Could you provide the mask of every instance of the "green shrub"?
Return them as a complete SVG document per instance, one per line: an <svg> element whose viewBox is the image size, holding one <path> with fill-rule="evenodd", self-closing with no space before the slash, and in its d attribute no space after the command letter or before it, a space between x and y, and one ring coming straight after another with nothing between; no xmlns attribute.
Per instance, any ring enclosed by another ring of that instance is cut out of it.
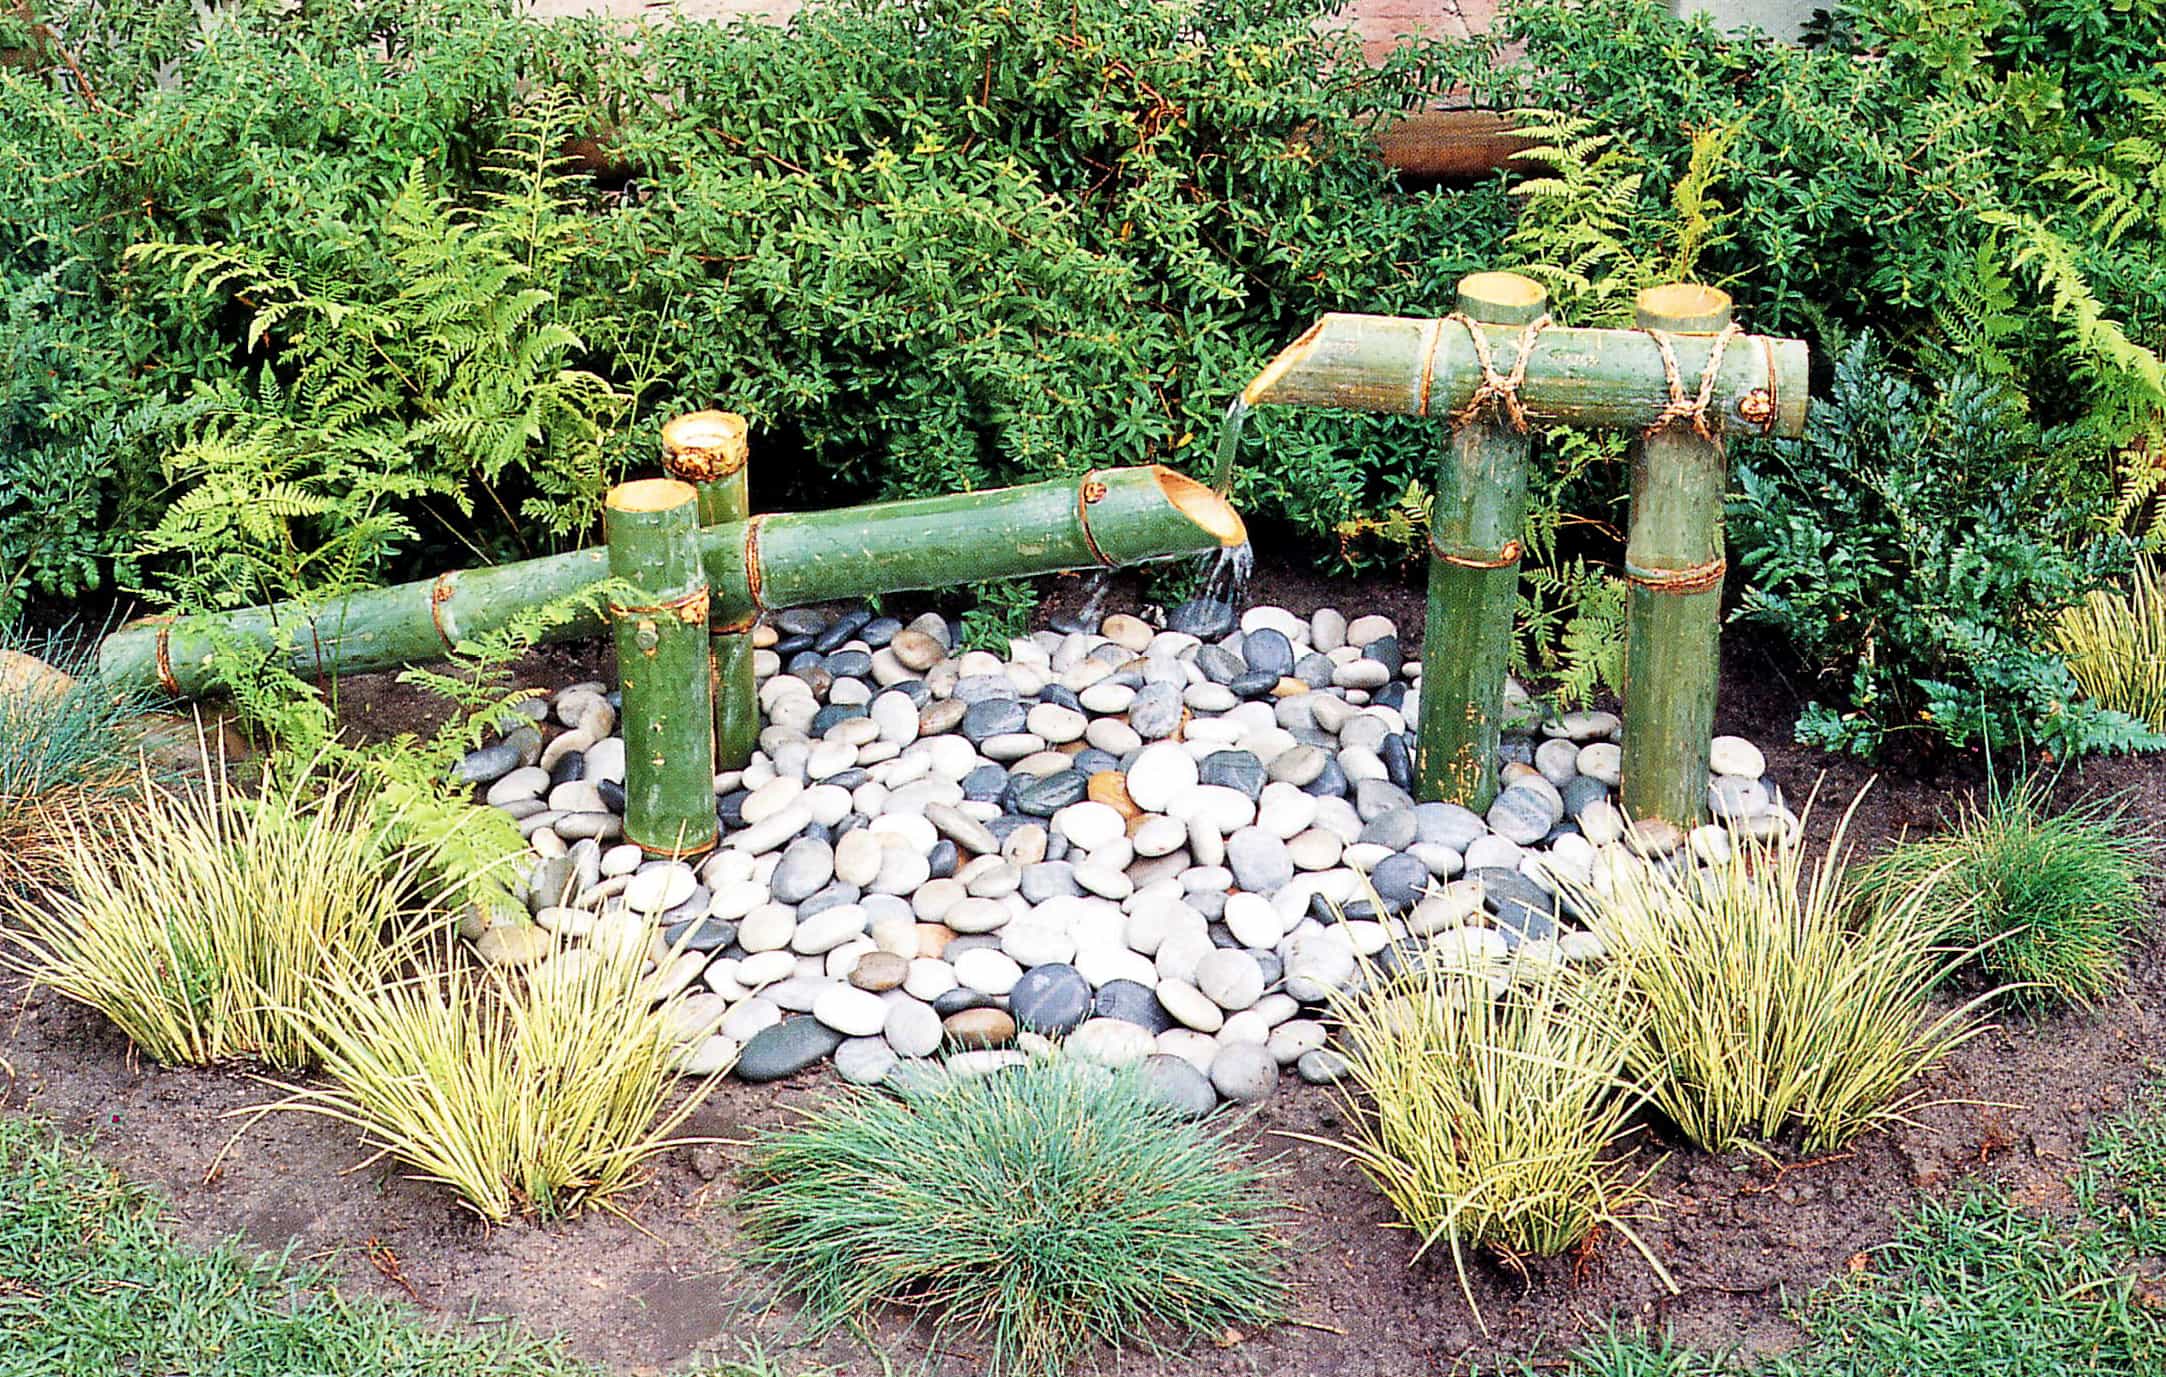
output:
<svg viewBox="0 0 2166 1377"><path fill-rule="evenodd" d="M1284 1304L1281 1245L1264 1219L1271 1206L1260 1174L1217 1134L1183 1120L1145 1094L1131 1073L1112 1074L1073 1060L1040 1061L979 1080L957 1080L906 1100L859 1091L832 1098L797 1127L771 1132L756 1142L739 1204L753 1240L752 1258L777 1270L822 1326L866 1319L882 1303L905 1303L931 1314L943 1339L953 1330L980 1331L990 1343L981 1360L990 1372L1060 1372L1092 1343L1217 1334L1227 1325L1267 1323Z"/></svg>
<svg viewBox="0 0 2166 1377"><path fill-rule="evenodd" d="M1962 374L1927 388L1893 371L1872 338L1859 338L1837 360L1832 384L1814 401L1804 441L1771 446L1742 462L1730 519L1751 585L1738 615L1782 632L1830 682L1835 702L1811 702L1798 726L1801 740L1871 756L1894 734L1924 732L1954 742L2009 747L2028 741L2067 759L2096 749L2158 748L2166 739L2125 714L2088 703L2067 665L2049 650L2059 615L2127 564L2128 542L2098 529L2102 493L2088 507L2068 500L2082 482L2049 437L2041 437L2007 388Z"/></svg>
<svg viewBox="0 0 2166 1377"><path fill-rule="evenodd" d="M2144 923L2149 905L2144 883L2155 866L2156 842L2134 830L2123 808L2111 801L2095 801L2057 812L2050 807L2048 782L2035 776L2012 787L1994 786L1982 803L1965 802L1952 829L1937 835L1899 843L1860 869L1859 890L1865 900L1883 902L1921 886L1931 907L1964 912L1968 942L1979 947L1978 963L1992 983L2008 985L2011 998L2033 1006L2095 1003L2120 987L2126 979L2125 948Z"/></svg>
<svg viewBox="0 0 2166 1377"><path fill-rule="evenodd" d="M1821 858L1808 869L1804 845L1738 839L1725 864L1671 870L1632 860L1612 866L1584 897L1591 929L1600 935L1624 981L1627 1002L1646 1012L1623 1072L1692 1143L1714 1153L1795 1136L1806 1153L1824 1152L1898 1118L1919 1099L1913 1080L1981 1030L1974 1001L1935 1016L1928 1007L1938 985L1972 953L1953 944L1965 918L1961 907L1950 908L1929 875L1861 911L1844 867L1847 813Z"/></svg>
<svg viewBox="0 0 2166 1377"><path fill-rule="evenodd" d="M1622 986L1606 971L1586 977L1567 967L1538 972L1530 965L1500 994L1486 968L1466 969L1426 947L1423 958L1338 1005L1339 1043L1349 1065L1348 1140L1328 1143L1345 1151L1390 1202L1402 1225L1418 1236L1417 1257L1441 1241L1448 1246L1471 1308L1465 1249L1489 1250L1513 1267L1578 1246L1598 1227L1616 1228L1668 1280L1626 1218L1649 1200L1642 1188L1651 1169L1635 1173L1621 1146L1640 1099L1622 1079L1629 1050L1641 1033Z"/></svg>

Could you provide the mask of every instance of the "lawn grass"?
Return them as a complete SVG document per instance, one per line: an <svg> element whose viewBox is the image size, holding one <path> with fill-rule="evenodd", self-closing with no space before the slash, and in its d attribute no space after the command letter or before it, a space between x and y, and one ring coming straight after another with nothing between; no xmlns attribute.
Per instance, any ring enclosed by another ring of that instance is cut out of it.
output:
<svg viewBox="0 0 2166 1377"><path fill-rule="evenodd" d="M2155 1087L2094 1132L2075 1187L2084 1214L2077 1218L2050 1218L2023 1208L1996 1189L1977 1187L1919 1205L1888 1244L1866 1257L1862 1269L1820 1290L1795 1312L1809 1339L1798 1351L1754 1364L1729 1363L1651 1335L1609 1333L1574 1353L1574 1377L1690 1377L1725 1372L1781 1377L2138 1377L2166 1371L2166 1274L2159 1251L2166 1242L2154 1215L2166 1174L2166 1094Z"/></svg>
<svg viewBox="0 0 2166 1377"><path fill-rule="evenodd" d="M608 1377L604 1369L573 1359L553 1343L512 1333L454 1334L427 1327L390 1302L340 1298L320 1270L301 1271L226 1246L205 1251L182 1247L167 1235L159 1202L38 1123L0 1118L0 1377L111 1377L115 1374L185 1374L189 1377ZM794 1377L768 1358L756 1357L702 1370L710 1377Z"/></svg>

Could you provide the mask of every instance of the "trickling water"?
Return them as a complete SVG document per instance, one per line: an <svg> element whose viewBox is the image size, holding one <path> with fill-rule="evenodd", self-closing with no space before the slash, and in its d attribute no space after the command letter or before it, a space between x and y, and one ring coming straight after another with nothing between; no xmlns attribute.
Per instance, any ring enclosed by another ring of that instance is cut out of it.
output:
<svg viewBox="0 0 2166 1377"><path fill-rule="evenodd" d="M1236 547L1220 547L1215 553L1201 557L1211 562L1200 597L1226 603L1238 608L1244 605L1247 589L1254 567L1253 545L1245 541Z"/></svg>
<svg viewBox="0 0 2166 1377"><path fill-rule="evenodd" d="M1074 615L1074 621L1093 632L1099 628L1104 616L1104 604L1108 595L1111 579L1111 570L1101 569L1085 575L1087 581L1085 599Z"/></svg>
<svg viewBox="0 0 2166 1377"><path fill-rule="evenodd" d="M1230 490L1233 466L1236 458L1241 436L1250 408L1244 397L1236 396L1226 410L1218 446L1215 471L1212 486L1214 491L1223 498Z"/></svg>

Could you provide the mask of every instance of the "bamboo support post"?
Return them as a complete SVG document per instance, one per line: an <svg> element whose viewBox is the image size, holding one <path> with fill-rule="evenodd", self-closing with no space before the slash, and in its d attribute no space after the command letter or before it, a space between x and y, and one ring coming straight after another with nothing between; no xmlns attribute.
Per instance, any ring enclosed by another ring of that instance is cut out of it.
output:
<svg viewBox="0 0 2166 1377"><path fill-rule="evenodd" d="M609 493L603 510L611 577L630 586L626 602L611 606L622 694L621 722L626 747L625 836L651 854L678 856L710 850L716 840L714 726L709 648L709 590L699 544L699 495L691 484L664 477L621 484Z"/></svg>
<svg viewBox="0 0 2166 1377"><path fill-rule="evenodd" d="M1485 384L1455 417L1446 453L1439 468L1429 535L1430 566L1416 771L1417 797L1485 810L1496 796L1498 741L1516 600L1531 443L1516 395L1530 346L1546 323L1546 294L1536 282L1514 273L1480 273L1460 281L1456 313L1443 328L1475 334L1483 323L1516 327L1518 334L1508 348L1485 359Z"/></svg>
<svg viewBox="0 0 2166 1377"><path fill-rule="evenodd" d="M1630 518L1625 568L1630 591L1625 677L1621 801L1628 816L1690 827L1705 820L1709 754L1719 671L1720 600L1725 569L1722 513L1727 474L1721 429L1702 420L1721 357L1735 341L1729 296L1711 288L1679 284L1650 288L1637 298L1637 324L1650 340L1679 357L1666 371L1670 402L1662 418L1634 442L1631 455ZM1688 337L1704 347L1695 352L1715 357L1699 374L1686 371L1680 347Z"/></svg>
<svg viewBox="0 0 2166 1377"><path fill-rule="evenodd" d="M675 417L662 428L664 469L669 476L691 484L697 490L699 523L704 527L743 522L750 516L747 474L747 424L741 415L718 411L703 411ZM737 770L750 762L760 731L752 633L757 615L731 617L719 611L710 619L716 767Z"/></svg>
<svg viewBox="0 0 2166 1377"><path fill-rule="evenodd" d="M1171 558L1242 544L1248 539L1240 516L1208 487L1166 468L1137 467L1092 471L1079 478L812 513L768 515L701 529L698 536L714 602L731 618L805 603ZM463 639L501 629L524 610L582 594L609 577L606 551L593 548L516 563L443 574L432 580L357 592L324 604L287 603L126 627L105 638L99 648L100 677L115 690L163 691L177 697L197 697L216 687L209 667L219 638L260 646L288 645L285 664L307 679L436 661ZM550 628L548 640L566 640L597 633L605 623L596 612L581 612Z"/></svg>

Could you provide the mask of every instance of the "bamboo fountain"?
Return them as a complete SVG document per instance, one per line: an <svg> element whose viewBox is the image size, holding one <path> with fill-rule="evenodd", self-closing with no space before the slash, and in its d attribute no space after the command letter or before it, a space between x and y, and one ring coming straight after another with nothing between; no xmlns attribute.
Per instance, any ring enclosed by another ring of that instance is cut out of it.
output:
<svg viewBox="0 0 2166 1377"><path fill-rule="evenodd" d="M1454 313L1439 319L1327 314L1243 389L1242 407L1299 404L1446 419L1450 432L1436 478L1416 772L1418 795L1485 810L1497 792L1496 756L1512 630L1533 430L1561 426L1633 430L1630 528L1625 569L1630 591L1621 799L1628 814L1689 826L1703 819L1715 695L1723 556L1724 436L1801 434L1807 405L1808 359L1804 342L1744 334L1730 322L1730 298L1712 288L1668 284L1640 294L1636 329L1572 329L1551 323L1542 287L1520 274L1480 273L1461 279Z"/></svg>

